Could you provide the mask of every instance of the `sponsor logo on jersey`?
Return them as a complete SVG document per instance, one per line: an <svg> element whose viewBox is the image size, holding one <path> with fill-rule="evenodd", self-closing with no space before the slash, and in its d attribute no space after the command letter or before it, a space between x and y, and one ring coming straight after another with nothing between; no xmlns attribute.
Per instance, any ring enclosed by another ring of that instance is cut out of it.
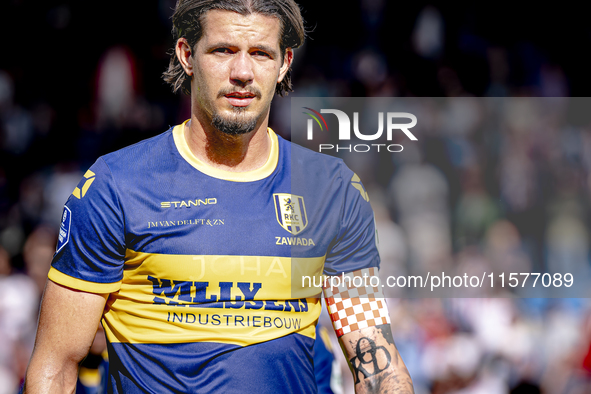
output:
<svg viewBox="0 0 591 394"><path fill-rule="evenodd" d="M241 309L248 309L293 312L308 312L308 304L306 298L280 301L274 300L254 300L255 296L264 285L259 282L220 282L216 284L198 281L184 281L160 278L149 276L146 278L152 282L153 302L155 304L184 307L205 308Z"/></svg>
<svg viewBox="0 0 591 394"><path fill-rule="evenodd" d="M202 205L213 205L217 204L217 198L206 198L204 199L200 199L181 201L169 201L160 203L161 208L190 208L194 205L196 207Z"/></svg>
<svg viewBox="0 0 591 394"><path fill-rule="evenodd" d="M88 170L79 184L74 190L72 193L73 196L79 199L83 198L94 181L95 179L95 173L94 173L90 170Z"/></svg>
<svg viewBox="0 0 591 394"><path fill-rule="evenodd" d="M290 237L275 237L276 241L276 245L302 246L315 246L315 244L312 238Z"/></svg>
<svg viewBox="0 0 591 394"><path fill-rule="evenodd" d="M278 317L273 318L269 316L259 315L249 316L226 314L221 315L217 314L210 315L208 314L199 314L178 312L168 312L167 317L167 322L219 326L219 325L263 328L293 329L298 331L301 327L301 319L296 318Z"/></svg>
<svg viewBox="0 0 591 394"><path fill-rule="evenodd" d="M283 193L275 193L273 195L277 221L284 229L294 235L295 235L301 232L306 228L308 221L303 197L291 194Z"/></svg>
<svg viewBox="0 0 591 394"><path fill-rule="evenodd" d="M202 219L197 218L193 219L189 219L170 221L148 221L148 228L161 227L170 227L188 225L218 226L225 225L224 219Z"/></svg>
<svg viewBox="0 0 591 394"><path fill-rule="evenodd" d="M69 240L71 221L71 212L69 208L65 205L63 213L58 236L58 242L57 246L56 253L60 251L67 243Z"/></svg>

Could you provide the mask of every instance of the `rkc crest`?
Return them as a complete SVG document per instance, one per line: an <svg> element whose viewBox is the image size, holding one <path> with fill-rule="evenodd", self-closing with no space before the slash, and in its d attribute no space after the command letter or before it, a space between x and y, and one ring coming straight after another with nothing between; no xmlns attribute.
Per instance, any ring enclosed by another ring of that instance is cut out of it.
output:
<svg viewBox="0 0 591 394"><path fill-rule="evenodd" d="M283 193L275 193L273 195L277 221L284 229L294 235L299 233L304 230L308 223L308 221L303 197L291 194Z"/></svg>

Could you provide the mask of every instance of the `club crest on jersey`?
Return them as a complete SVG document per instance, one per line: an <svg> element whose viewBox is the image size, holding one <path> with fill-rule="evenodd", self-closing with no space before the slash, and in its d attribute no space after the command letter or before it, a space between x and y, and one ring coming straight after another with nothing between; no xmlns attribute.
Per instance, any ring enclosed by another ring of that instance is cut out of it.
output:
<svg viewBox="0 0 591 394"><path fill-rule="evenodd" d="M308 223L308 219L305 209L304 198L296 195L284 193L275 193L273 195L277 221L284 229L294 235L298 234L305 229Z"/></svg>

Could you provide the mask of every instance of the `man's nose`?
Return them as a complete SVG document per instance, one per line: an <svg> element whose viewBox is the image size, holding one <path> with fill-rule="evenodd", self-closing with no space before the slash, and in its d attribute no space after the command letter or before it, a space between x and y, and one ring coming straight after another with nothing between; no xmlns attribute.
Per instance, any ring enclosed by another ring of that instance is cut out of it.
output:
<svg viewBox="0 0 591 394"><path fill-rule="evenodd" d="M254 77L253 66L254 66L253 61L250 57L248 53L240 52L234 59L232 63L230 78L234 83L241 86L245 86L249 84L253 81Z"/></svg>

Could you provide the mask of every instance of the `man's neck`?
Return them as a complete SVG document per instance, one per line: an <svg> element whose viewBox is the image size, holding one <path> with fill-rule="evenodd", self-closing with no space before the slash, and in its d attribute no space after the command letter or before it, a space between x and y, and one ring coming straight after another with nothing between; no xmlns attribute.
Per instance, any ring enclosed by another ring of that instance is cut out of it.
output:
<svg viewBox="0 0 591 394"><path fill-rule="evenodd" d="M267 118L251 132L239 135L229 135L211 127L205 128L193 114L190 121L185 126L184 135L188 145L192 152L199 160L212 167L233 172L246 172L256 170L265 164L270 154L271 142L267 132Z"/></svg>

